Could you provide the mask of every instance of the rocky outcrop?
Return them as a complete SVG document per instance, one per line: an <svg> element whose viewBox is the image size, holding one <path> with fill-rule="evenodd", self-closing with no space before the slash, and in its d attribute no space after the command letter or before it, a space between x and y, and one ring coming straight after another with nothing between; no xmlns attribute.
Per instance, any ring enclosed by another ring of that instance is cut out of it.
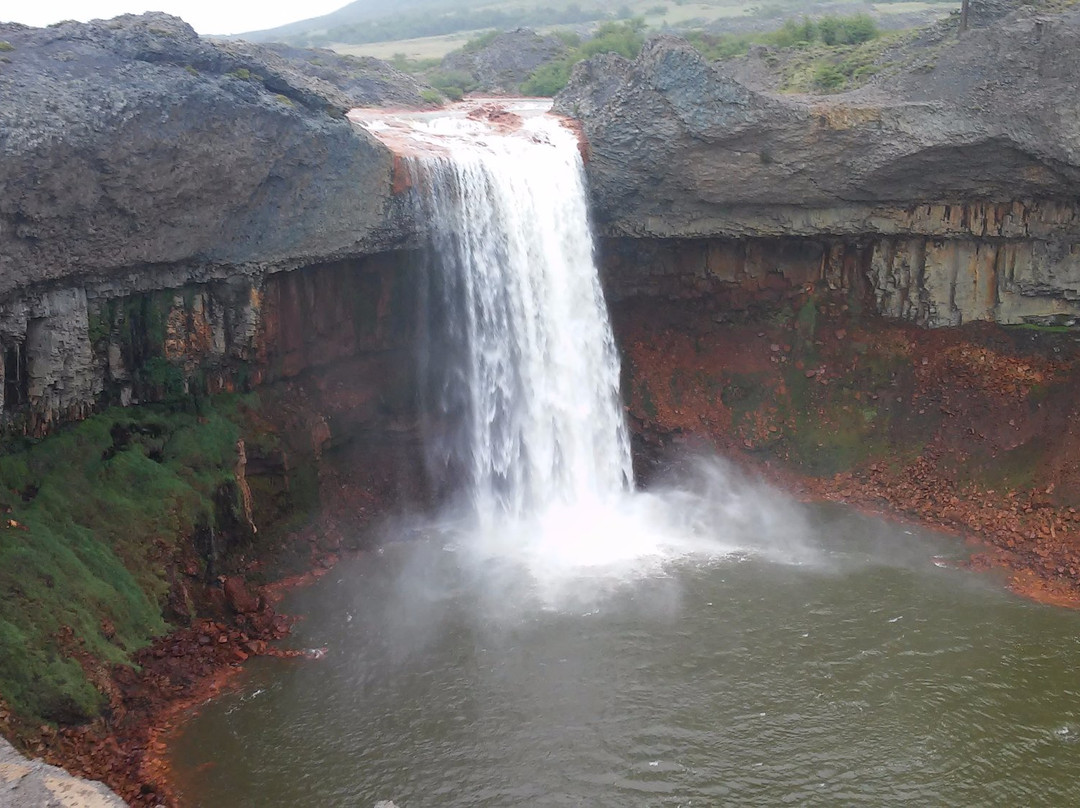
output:
<svg viewBox="0 0 1080 808"><path fill-rule="evenodd" d="M100 403L148 400L195 383L216 391L265 377L274 351L274 322L261 311L264 294L274 295L273 274L367 256L409 244L415 230L410 207L392 188L394 161L388 150L345 118L346 109L364 105L422 106L417 83L384 63L295 48L204 42L181 20L161 13L88 23L64 23L45 29L0 24L0 97L0 257L0 421L38 434L57 421L80 416Z"/></svg>
<svg viewBox="0 0 1080 808"><path fill-rule="evenodd" d="M59 768L23 758L2 738L0 738L0 804L13 808L124 808L125 803L111 791L101 784L76 778Z"/></svg>
<svg viewBox="0 0 1080 808"><path fill-rule="evenodd" d="M733 79L680 40L664 36L649 43L635 63L618 65L628 79L616 87L589 65L578 68L556 108L581 117L591 145L590 178L597 222L605 235L638 238L743 240L798 237L865 246L867 273L882 312L933 326L978 319L1018 322L1079 316L1076 194L1080 184L1080 121L1071 89L1080 77L1080 10L1053 15L1022 10L940 46L918 75L902 74L856 92L830 97L784 96L755 91Z"/></svg>
<svg viewBox="0 0 1080 808"><path fill-rule="evenodd" d="M361 62L350 73L314 64L324 56L273 51L242 43L218 45L200 40L188 25L167 15L151 14L88 24L64 23L45 29L0 25L0 39L7 43L0 69L0 187L0 297L45 282L114 278L135 268L142 277L172 273L156 285L167 286L183 280L299 266L340 255L370 253L405 239L404 211L395 210L388 180L391 156L343 117L345 108L370 103L421 104L415 82L385 66L365 81Z"/></svg>
<svg viewBox="0 0 1080 808"><path fill-rule="evenodd" d="M317 367L354 358L360 353L384 354L391 348L408 350L416 299L410 290L408 253L389 253L254 277L242 276L160 290L130 291L124 295L92 284L22 296L16 304L0 307L0 341L8 340L0 373L0 425L32 434L43 434L58 422L80 418L105 402L126 405L195 393L217 393L292 378ZM389 392L409 367L396 360L376 374ZM371 417L373 410L358 405L357 418ZM368 391L374 402L380 391Z"/></svg>
<svg viewBox="0 0 1080 808"><path fill-rule="evenodd" d="M442 68L448 71L463 71L473 77L479 88L486 92L511 93L518 92L520 85L539 67L565 54L568 48L558 37L541 35L530 29L521 28L501 33L477 50L460 50L449 54L443 59Z"/></svg>

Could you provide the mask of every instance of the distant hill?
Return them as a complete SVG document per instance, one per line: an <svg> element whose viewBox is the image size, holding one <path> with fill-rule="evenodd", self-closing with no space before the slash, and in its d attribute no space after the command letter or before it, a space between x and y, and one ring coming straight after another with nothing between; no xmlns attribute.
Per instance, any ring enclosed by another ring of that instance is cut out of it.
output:
<svg viewBox="0 0 1080 808"><path fill-rule="evenodd" d="M479 3L474 0L358 0L332 13L274 28L240 34L236 38L257 42L277 41L302 46L322 46L334 43L363 43L393 41L487 29L508 30L523 26L563 25L591 22L631 15L631 6L640 2L620 4L617 9L609 2L570 0L549 0L535 5L501 1Z"/></svg>
<svg viewBox="0 0 1080 808"><path fill-rule="evenodd" d="M433 10L448 12L458 9L467 8L470 4L469 0L356 0L339 9L323 16L311 18L273 28L239 34L235 38L256 42L275 41L288 41L312 31L323 31L335 28L418 11Z"/></svg>

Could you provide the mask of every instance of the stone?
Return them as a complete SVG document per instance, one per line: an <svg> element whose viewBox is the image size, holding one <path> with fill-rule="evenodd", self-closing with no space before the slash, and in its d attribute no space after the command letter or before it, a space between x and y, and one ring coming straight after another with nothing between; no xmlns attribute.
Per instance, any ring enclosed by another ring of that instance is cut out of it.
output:
<svg viewBox="0 0 1080 808"><path fill-rule="evenodd" d="M1080 115L1075 114L1074 88L1080 80L1080 8L1053 13L997 1L976 3L971 30L958 37L932 30L920 44L935 61L882 77L861 90L830 96L794 96L767 92L737 80L735 68L708 61L685 41L666 35L649 41L636 62L605 55L577 66L568 87L556 98L556 110L579 117L591 150L587 170L599 234L617 241L620 258L606 279L617 297L641 293L670 296L674 288L702 293L725 283L755 284L770 273L748 257L802 242L783 263L786 275L817 251L819 267L804 278L837 289L866 281L881 314L933 327L986 319L1002 323L1066 323L1080 320L1080 249L1076 248L1080 209ZM649 255L638 270L625 258L638 252L635 242ZM696 250L690 263L669 256Z"/></svg>
<svg viewBox="0 0 1080 808"><path fill-rule="evenodd" d="M247 588L242 578L236 577L229 577L225 579L223 587L227 603L236 614L253 614L260 611L262 605L258 596L251 593Z"/></svg>
<svg viewBox="0 0 1080 808"><path fill-rule="evenodd" d="M289 269L329 256L375 252L408 240L409 211L394 201L389 182L392 160L387 150L343 117L347 107L378 103L423 104L416 81L382 63L340 61L324 65L325 54L286 48L276 50L244 43L217 44L202 40L180 19L157 13L84 23L67 22L45 29L0 23L0 38L11 44L0 71L0 187L0 300L36 284L114 277L126 284L125 270L174 274L173 288L206 273L237 275L238 268Z"/></svg>
<svg viewBox="0 0 1080 808"><path fill-rule="evenodd" d="M74 777L56 767L21 757L8 742L0 737L0 804L8 808L123 808L126 804L114 793L102 784Z"/></svg>

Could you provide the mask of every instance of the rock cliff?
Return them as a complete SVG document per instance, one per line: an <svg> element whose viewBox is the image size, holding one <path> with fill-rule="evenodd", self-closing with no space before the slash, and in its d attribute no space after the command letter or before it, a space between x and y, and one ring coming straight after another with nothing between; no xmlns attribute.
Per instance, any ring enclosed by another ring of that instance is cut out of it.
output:
<svg viewBox="0 0 1080 808"><path fill-rule="evenodd" d="M105 398L122 404L153 397L163 380L180 370L184 384L208 362L210 387L234 386L240 366L267 354L258 331L277 328L263 317L262 300L271 274L406 246L412 234L411 208L392 192L393 156L344 117L346 109L367 105L422 106L418 84L384 63L298 48L203 41L182 20L159 13L84 24L69 22L43 29L7 24L0 30L0 205L0 420L39 433L60 419L82 416Z"/></svg>
<svg viewBox="0 0 1080 808"><path fill-rule="evenodd" d="M1070 320L1080 314L1080 260L1074 245L1079 211L1074 198L1080 185L1080 118L1073 88L1080 77L1080 9L1052 15L1023 9L928 48L919 70L885 78L856 92L826 97L779 95L750 89L677 38L663 37L651 41L634 64L607 57L608 64L580 66L556 105L563 113L580 115L591 146L589 173L597 221L604 235L641 239L718 239L728 246L777 237L816 240L818 254L833 254L838 243L863 247L860 271L870 281L880 312L930 325L953 325L976 318L1009 322ZM831 267L822 262L822 280Z"/></svg>
<svg viewBox="0 0 1080 808"><path fill-rule="evenodd" d="M314 52L268 49L242 43L219 45L203 41L182 21L159 13L88 24L64 23L45 29L0 25L0 39L6 43L0 71L0 188L0 297L43 282L109 278L136 267L141 275L165 272L203 278L247 268L288 268L338 255L370 253L402 241L403 232L388 189L389 154L343 118L346 108L368 104L421 104L416 83L388 67Z"/></svg>

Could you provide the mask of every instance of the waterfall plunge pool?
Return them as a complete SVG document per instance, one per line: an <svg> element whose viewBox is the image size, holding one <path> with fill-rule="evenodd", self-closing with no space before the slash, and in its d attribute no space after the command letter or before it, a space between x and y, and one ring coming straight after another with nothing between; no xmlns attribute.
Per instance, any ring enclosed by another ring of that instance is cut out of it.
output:
<svg viewBox="0 0 1080 808"><path fill-rule="evenodd" d="M429 472L462 502L458 514L399 526L381 554L345 565L286 605L306 618L290 641L329 652L317 662L254 661L241 690L216 701L191 722L175 746L175 770L190 807L350 806L438 807L810 805L1051 806L1071 805L1080 767L1078 686L1080 616L1020 601L987 577L973 576L941 560L959 550L954 541L824 508L804 509L714 460L692 463L669 485L635 493L618 383L619 365L594 257L578 138L535 101L468 104L450 114L352 116L403 155L401 181L431 225L420 354Z"/></svg>
<svg viewBox="0 0 1080 808"><path fill-rule="evenodd" d="M291 597L284 608L304 617L289 642L297 647L329 649L321 660L253 660L237 690L208 705L188 723L173 748L174 771L187 807L371 806L390 799L400 808L487 806L770 806L793 805L1059 806L1072 804L1080 771L1080 614L1023 601L993 578L956 568L946 560L966 555L957 540L861 516L842 508L794 506L777 493L739 480L725 466L709 463L668 491L628 504L634 512L583 557L567 550L562 535L519 524L520 534L478 538L447 522L398 527L410 540L391 543L380 553L340 565L330 576ZM688 544L663 527L675 524L696 537ZM628 551L618 530L634 531Z"/></svg>

